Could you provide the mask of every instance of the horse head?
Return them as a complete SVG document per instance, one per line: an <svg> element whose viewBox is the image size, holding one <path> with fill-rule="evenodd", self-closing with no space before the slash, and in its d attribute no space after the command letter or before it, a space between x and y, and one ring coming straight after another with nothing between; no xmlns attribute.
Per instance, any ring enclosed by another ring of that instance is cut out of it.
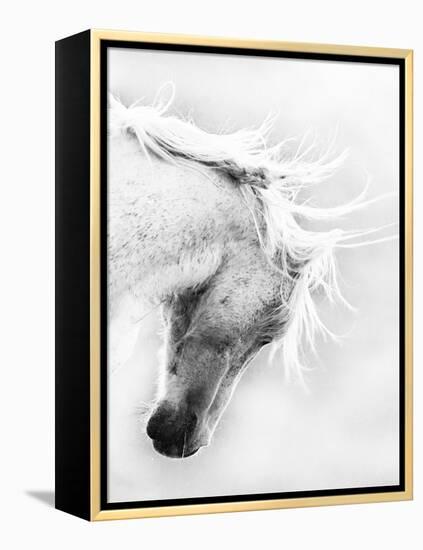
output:
<svg viewBox="0 0 423 550"><path fill-rule="evenodd" d="M288 321L288 316L281 315L282 301L280 273L267 262L258 246L250 244L223 261L216 273L201 286L187 289L171 296L163 304L162 313L165 330L165 357L157 404L147 424L147 433L152 440L157 451L171 457L187 457L198 451L200 447L208 445L220 418L242 374L251 360L263 346L282 334ZM286 280L285 287L287 296L292 283ZM285 304L286 313L289 307Z"/></svg>

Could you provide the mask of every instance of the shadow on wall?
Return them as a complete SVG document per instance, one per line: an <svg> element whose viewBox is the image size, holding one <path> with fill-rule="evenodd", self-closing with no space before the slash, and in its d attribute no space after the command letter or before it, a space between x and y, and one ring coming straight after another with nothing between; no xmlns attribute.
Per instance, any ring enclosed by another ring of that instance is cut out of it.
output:
<svg viewBox="0 0 423 550"><path fill-rule="evenodd" d="M45 505L49 507L54 507L55 503L55 492L52 490L28 490L24 493L30 497L37 500Z"/></svg>

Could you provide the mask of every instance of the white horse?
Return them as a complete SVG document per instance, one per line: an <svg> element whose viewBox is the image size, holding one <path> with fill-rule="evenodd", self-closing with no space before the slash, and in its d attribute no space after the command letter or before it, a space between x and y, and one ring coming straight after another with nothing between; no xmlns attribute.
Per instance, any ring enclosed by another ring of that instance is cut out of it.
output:
<svg viewBox="0 0 423 550"><path fill-rule="evenodd" d="M134 106L127 108L111 96L108 119L108 181L109 357L115 364L124 363L136 340L141 304L146 301L161 308L164 328L164 358L157 398L147 425L147 433L158 452L170 457L188 457L209 443L220 418L246 366L264 345L271 343L278 349L287 372L302 374L301 347L304 342L312 346L316 333L330 334L318 317L313 296L320 291L328 300L342 299L337 283L334 252L337 247L357 246L352 240L365 233L345 232L341 229L315 232L305 228L308 221L336 218L368 204L361 195L352 203L332 209L313 208L297 197L302 187L320 182L329 176L343 159L343 155L331 161L327 155L314 162L307 162L302 154L286 160L284 143L267 148L266 137L273 121L268 120L258 130L244 130L228 135L214 135L201 130L192 123L166 114L172 99L166 104L158 100L151 106Z"/></svg>

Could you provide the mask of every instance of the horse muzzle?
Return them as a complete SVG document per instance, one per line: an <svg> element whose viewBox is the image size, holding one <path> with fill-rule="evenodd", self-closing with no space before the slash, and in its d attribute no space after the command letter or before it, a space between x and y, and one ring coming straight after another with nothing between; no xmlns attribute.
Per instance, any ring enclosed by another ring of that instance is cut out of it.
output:
<svg viewBox="0 0 423 550"><path fill-rule="evenodd" d="M146 433L152 439L155 450L165 456L172 458L185 458L191 456L197 452L203 444L199 443L202 439L198 437L198 430L199 426L197 414L186 407L175 408L168 402L162 402L153 412L147 424Z"/></svg>

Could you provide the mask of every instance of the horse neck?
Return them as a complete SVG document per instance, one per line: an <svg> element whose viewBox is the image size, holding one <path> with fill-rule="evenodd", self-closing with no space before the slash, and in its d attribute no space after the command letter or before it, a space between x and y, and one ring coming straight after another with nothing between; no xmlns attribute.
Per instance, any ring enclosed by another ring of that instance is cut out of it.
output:
<svg viewBox="0 0 423 550"><path fill-rule="evenodd" d="M242 203L239 194L231 182L212 170L194 163L182 165L161 160L152 155L147 156L135 139L127 135L109 139L109 213L108 242L109 268L109 292L112 300L126 291L160 300L171 293L198 285L213 275L219 267L228 248L251 233L251 220Z"/></svg>

